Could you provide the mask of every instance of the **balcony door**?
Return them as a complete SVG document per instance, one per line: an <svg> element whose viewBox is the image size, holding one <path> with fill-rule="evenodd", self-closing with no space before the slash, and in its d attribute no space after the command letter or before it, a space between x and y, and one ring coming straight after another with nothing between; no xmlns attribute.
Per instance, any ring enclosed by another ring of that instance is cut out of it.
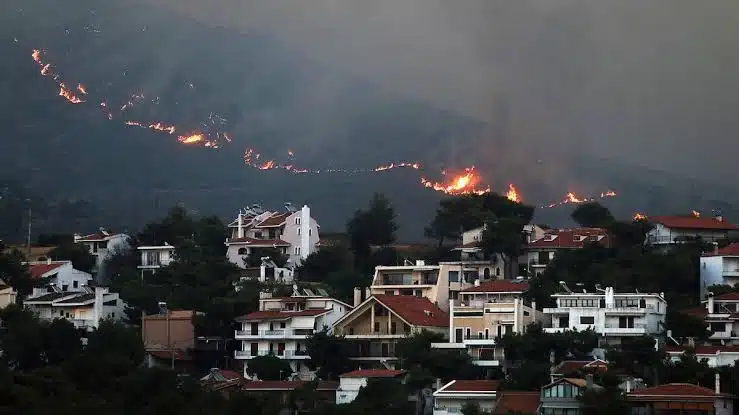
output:
<svg viewBox="0 0 739 415"><path fill-rule="evenodd" d="M258 323L251 323L250 328L250 334L253 335L258 335Z"/></svg>
<svg viewBox="0 0 739 415"><path fill-rule="evenodd" d="M462 328L459 328L455 329L455 342L458 343L462 343L463 339L463 330Z"/></svg>
<svg viewBox="0 0 739 415"><path fill-rule="evenodd" d="M622 316L623 317L619 317L619 328L634 328L634 317L630 317Z"/></svg>

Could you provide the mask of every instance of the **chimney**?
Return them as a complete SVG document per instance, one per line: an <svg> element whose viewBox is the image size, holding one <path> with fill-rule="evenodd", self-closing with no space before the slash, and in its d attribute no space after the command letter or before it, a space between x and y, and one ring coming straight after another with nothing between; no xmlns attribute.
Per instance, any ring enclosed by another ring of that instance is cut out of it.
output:
<svg viewBox="0 0 739 415"><path fill-rule="evenodd" d="M626 392L627 394L630 393L632 388L631 379L627 379L626 382Z"/></svg>
<svg viewBox="0 0 739 415"><path fill-rule="evenodd" d="M721 392L720 378L720 374L717 372L715 375L715 392L716 394L720 394Z"/></svg>
<svg viewBox="0 0 739 415"><path fill-rule="evenodd" d="M300 256L302 260L306 259L310 255L312 246L313 246L310 242L312 236L310 231L311 227L311 217L310 210L309 206L305 205L301 208L300 218L301 216L300 231Z"/></svg>
<svg viewBox="0 0 739 415"><path fill-rule="evenodd" d="M534 312L535 313L537 309L536 308L536 301L531 301L531 306L530 306L532 310L532 312ZM533 318L533 315L532 316Z"/></svg>
<svg viewBox="0 0 739 415"><path fill-rule="evenodd" d="M237 233L237 237L239 238L243 238L244 236L244 230L243 215L240 209L239 212L238 216Z"/></svg>
<svg viewBox="0 0 739 415"><path fill-rule="evenodd" d="M353 303L354 307L357 307L362 301L362 293L360 288L359 287L355 287L354 290L354 298Z"/></svg>
<svg viewBox="0 0 739 415"><path fill-rule="evenodd" d="M714 312L714 295L712 292L708 292L707 295L707 310L709 314L715 313Z"/></svg>
<svg viewBox="0 0 739 415"><path fill-rule="evenodd" d="M586 377L586 389L592 389L593 387L593 375L591 374L587 374Z"/></svg>
<svg viewBox="0 0 739 415"><path fill-rule="evenodd" d="M364 290L365 295L364 296L365 301L366 299L370 298L371 294L371 291L369 287L366 287Z"/></svg>
<svg viewBox="0 0 739 415"><path fill-rule="evenodd" d="M52 261L51 257L47 257L47 262L46 260L47 265L51 265Z"/></svg>
<svg viewBox="0 0 739 415"><path fill-rule="evenodd" d="M475 287L479 287L480 285L480 281L479 279L475 279L474 284Z"/></svg>

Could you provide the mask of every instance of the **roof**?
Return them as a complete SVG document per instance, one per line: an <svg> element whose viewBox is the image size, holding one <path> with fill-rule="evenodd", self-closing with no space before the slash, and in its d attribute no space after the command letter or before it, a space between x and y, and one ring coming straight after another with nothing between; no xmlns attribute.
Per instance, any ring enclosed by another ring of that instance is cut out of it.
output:
<svg viewBox="0 0 739 415"><path fill-rule="evenodd" d="M276 227L282 225L285 221L292 213L278 213L280 214L275 214L269 217L256 225L257 228L272 227Z"/></svg>
<svg viewBox="0 0 739 415"><path fill-rule="evenodd" d="M475 286L462 290L463 293L497 293L501 292L506 293L511 293L526 292L529 288L529 284L526 282L518 282L506 280L494 280L481 283L479 286Z"/></svg>
<svg viewBox="0 0 739 415"><path fill-rule="evenodd" d="M249 237L244 237L242 238L235 238L228 241L227 244L240 244L258 246L290 246L290 243L280 239L257 239Z"/></svg>
<svg viewBox="0 0 739 415"><path fill-rule="evenodd" d="M735 301L739 301L739 292L729 292L714 297L714 300Z"/></svg>
<svg viewBox="0 0 739 415"><path fill-rule="evenodd" d="M431 327L447 327L449 324L449 315L427 299L423 297L396 295L383 295L373 295L377 301L384 305L408 323L412 325Z"/></svg>
<svg viewBox="0 0 739 415"><path fill-rule="evenodd" d="M605 245L609 245L609 237L606 229L599 228L575 228L571 229L564 229L552 230L545 232L544 236L528 244L528 249L571 249L582 248L588 244L597 243ZM576 236L583 236L584 238L576 238Z"/></svg>
<svg viewBox="0 0 739 415"><path fill-rule="evenodd" d="M691 216L656 216L649 219L668 228L687 229L716 230L735 230L739 229L736 225L712 217L706 218L702 218Z"/></svg>
<svg viewBox="0 0 739 415"><path fill-rule="evenodd" d="M107 232L99 232L91 234L82 236L80 236L75 238L75 242L96 241L103 241L108 239L115 235L112 234Z"/></svg>
<svg viewBox="0 0 739 415"><path fill-rule="evenodd" d="M503 415L513 413L523 413L532 414L537 413L540 401L540 392L529 392L507 391L503 391L498 397L497 403L493 412L493 415Z"/></svg>
<svg viewBox="0 0 739 415"><path fill-rule="evenodd" d="M294 390L302 387L309 382L301 381L251 381L246 383L243 389L248 391L249 390L277 391L288 390ZM316 390L333 391L337 390L339 386L338 382L324 381L319 381Z"/></svg>
<svg viewBox="0 0 739 415"><path fill-rule="evenodd" d="M494 392L498 390L500 385L500 381L494 380L454 380L444 387L443 387L437 392L458 392L456 393L465 392Z"/></svg>
<svg viewBox="0 0 739 415"><path fill-rule="evenodd" d="M393 378L401 375L406 372L402 370L378 369L360 369L354 371L348 372L340 375L341 378Z"/></svg>
<svg viewBox="0 0 739 415"><path fill-rule="evenodd" d="M73 295L75 293L67 292L51 292L53 293L48 293L40 296L31 298L27 298L23 303L40 302L51 302L55 300Z"/></svg>
<svg viewBox="0 0 739 415"><path fill-rule="evenodd" d="M40 263L34 263L28 264L29 273L32 279L40 279L46 274L59 268L72 262L68 261L53 261L50 263L46 262Z"/></svg>
<svg viewBox="0 0 739 415"><path fill-rule="evenodd" d="M296 311L259 311L235 318L238 321L249 321L272 320L283 320L295 317L316 316L330 312L330 309L306 309L308 310Z"/></svg>
<svg viewBox="0 0 739 415"><path fill-rule="evenodd" d="M82 294L69 298L56 302L56 304L76 304L91 301L95 299L95 294L81 293Z"/></svg>
<svg viewBox="0 0 739 415"><path fill-rule="evenodd" d="M209 373L201 378L201 382L226 382L243 379L240 373L235 371L216 368L212 368Z"/></svg>
<svg viewBox="0 0 739 415"><path fill-rule="evenodd" d="M607 371L607 364L605 361L598 359L595 360L585 361L563 361L553 370L552 374L561 375L565 376L575 374L581 369L585 369L591 368L600 371Z"/></svg>
<svg viewBox="0 0 739 415"><path fill-rule="evenodd" d="M479 248L481 244L479 241L474 241L465 244L459 245L454 247L453 250L457 250L472 249Z"/></svg>
<svg viewBox="0 0 739 415"><path fill-rule="evenodd" d="M696 385L685 383L672 383L653 387L637 389L632 391L628 394L628 399L636 398L640 398L644 400L648 398L655 399L665 399L676 400L674 399L684 400L688 398L698 399L702 398L711 400L716 397L722 395L717 395L714 390Z"/></svg>
<svg viewBox="0 0 739 415"><path fill-rule="evenodd" d="M724 346L695 346L694 351L696 355L715 355L721 353L739 353L739 345L728 345ZM689 348L677 346L667 345L664 350L669 353L683 353L689 350Z"/></svg>

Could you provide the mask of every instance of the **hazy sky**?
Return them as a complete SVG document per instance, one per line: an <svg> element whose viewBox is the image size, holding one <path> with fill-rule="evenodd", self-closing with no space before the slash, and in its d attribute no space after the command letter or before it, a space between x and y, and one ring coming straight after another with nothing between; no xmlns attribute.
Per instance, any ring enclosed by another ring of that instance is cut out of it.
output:
<svg viewBox="0 0 739 415"><path fill-rule="evenodd" d="M571 149L701 177L726 179L739 157L739 1L731 0L379 0L141 0L187 14L210 26L222 25L245 32L252 30L270 34L331 68L368 78L391 90L427 100L435 104L494 124L502 122L495 109L505 102L510 116L507 127L520 153ZM493 157L497 149L486 149Z"/></svg>

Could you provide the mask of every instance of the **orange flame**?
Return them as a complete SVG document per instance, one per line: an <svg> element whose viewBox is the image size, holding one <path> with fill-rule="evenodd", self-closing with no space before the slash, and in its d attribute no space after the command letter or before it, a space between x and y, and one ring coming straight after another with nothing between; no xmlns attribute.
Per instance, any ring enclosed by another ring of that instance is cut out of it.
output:
<svg viewBox="0 0 739 415"><path fill-rule="evenodd" d="M506 192L506 196L509 200L513 202L519 203L521 202L521 198L519 193L515 186L513 184L509 184L508 187L508 191Z"/></svg>
<svg viewBox="0 0 739 415"><path fill-rule="evenodd" d="M377 172L384 171L399 168L411 168L416 170L420 169L420 163L399 162L401 163L391 163L387 165L378 166L373 170Z"/></svg>
<svg viewBox="0 0 739 415"><path fill-rule="evenodd" d="M634 214L633 219L635 221L643 221L647 219L647 216L641 213L638 213L638 212Z"/></svg>
<svg viewBox="0 0 739 415"><path fill-rule="evenodd" d="M174 134L175 132L175 127L173 126L164 125L163 123L159 122L155 123L148 126L148 128L158 131L166 132L170 134Z"/></svg>
<svg viewBox="0 0 739 415"><path fill-rule="evenodd" d="M261 170L267 170L272 169L275 167L275 163L274 160L270 160L265 162L257 168L259 168Z"/></svg>
<svg viewBox="0 0 739 415"><path fill-rule="evenodd" d="M700 218L701 215L699 211L693 210L691 212L694 217L696 218Z"/></svg>
<svg viewBox="0 0 739 415"><path fill-rule="evenodd" d="M202 142L205 140L203 134L198 133L196 134L192 134L188 136L179 136L178 139L179 142L185 144L193 144Z"/></svg>
<svg viewBox="0 0 739 415"><path fill-rule="evenodd" d="M474 170L474 167L465 169L465 173L455 176L452 180L447 183L435 182L430 181L424 178L421 178L421 183L426 187L431 188L437 191L452 195L473 194L481 195L490 192L490 188L478 188L477 185L480 180L480 178Z"/></svg>
<svg viewBox="0 0 739 415"><path fill-rule="evenodd" d="M601 193L600 197L603 198L609 197L613 197L617 196L616 192L611 190Z"/></svg>
<svg viewBox="0 0 739 415"><path fill-rule="evenodd" d="M44 64L40 72L42 76L45 76L49 74L49 71L51 67L51 64Z"/></svg>
<svg viewBox="0 0 739 415"><path fill-rule="evenodd" d="M41 51L37 49L33 49L32 54L31 56L36 63L40 63L41 61L40 59Z"/></svg>
<svg viewBox="0 0 739 415"><path fill-rule="evenodd" d="M59 87L60 87L59 96L61 96L68 100L71 103L76 104L84 102L80 99L74 95L68 90L67 91L65 84L60 82Z"/></svg>
<svg viewBox="0 0 739 415"><path fill-rule="evenodd" d="M588 200L584 199L578 197L572 192L568 192L565 199L563 203L583 203L587 201Z"/></svg>
<svg viewBox="0 0 739 415"><path fill-rule="evenodd" d="M77 85L77 89L81 94L86 95L87 93L86 88L81 83Z"/></svg>

